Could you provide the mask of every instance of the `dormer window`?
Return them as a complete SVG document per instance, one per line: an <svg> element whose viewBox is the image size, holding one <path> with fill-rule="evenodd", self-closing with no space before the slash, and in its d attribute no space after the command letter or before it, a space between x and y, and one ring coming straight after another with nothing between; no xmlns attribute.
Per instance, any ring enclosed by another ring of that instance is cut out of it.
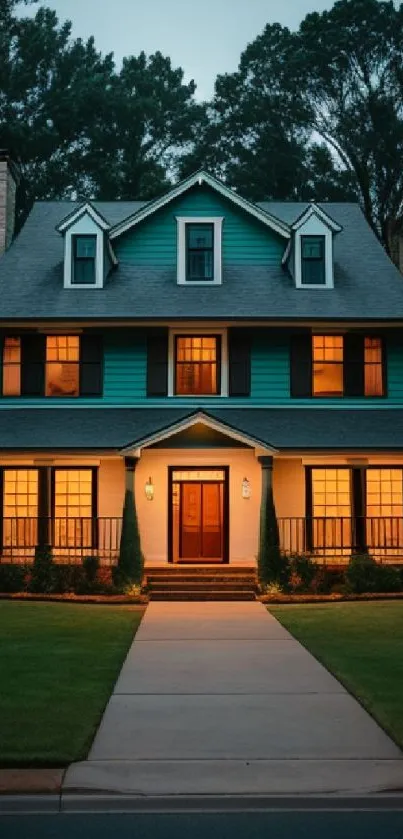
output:
<svg viewBox="0 0 403 839"><path fill-rule="evenodd" d="M222 281L222 226L223 218L201 217L177 218L178 231L177 240L177 280L178 284L193 286L198 285L220 285Z"/></svg>
<svg viewBox="0 0 403 839"><path fill-rule="evenodd" d="M301 285L326 285L325 251L325 236L301 235Z"/></svg>
<svg viewBox="0 0 403 839"><path fill-rule="evenodd" d="M210 223L205 224L186 224L186 282L203 281L214 281L214 225Z"/></svg>
<svg viewBox="0 0 403 839"><path fill-rule="evenodd" d="M96 253L97 239L96 235L73 235L73 253L72 276L72 285L94 285L96 282Z"/></svg>

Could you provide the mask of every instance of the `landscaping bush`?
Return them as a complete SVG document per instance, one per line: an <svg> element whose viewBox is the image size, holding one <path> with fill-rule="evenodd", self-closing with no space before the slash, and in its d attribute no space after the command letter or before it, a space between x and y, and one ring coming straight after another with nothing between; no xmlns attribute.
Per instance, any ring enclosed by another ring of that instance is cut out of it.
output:
<svg viewBox="0 0 403 839"><path fill-rule="evenodd" d="M139 529L135 505L134 495L132 490L126 490L123 513L122 528L118 561L117 565L114 571L114 583L120 588L124 588L131 584L142 585L144 560L141 549Z"/></svg>
<svg viewBox="0 0 403 839"><path fill-rule="evenodd" d="M34 561L31 570L31 576L28 587L30 592L35 593L50 593L54 591L55 579L55 566L52 555L52 548L48 545L36 546Z"/></svg>
<svg viewBox="0 0 403 839"><path fill-rule="evenodd" d="M375 559L366 553L362 555L352 555L346 571L346 582L353 593L383 593L400 591L402 588L401 578L398 570L391 566L384 565L377 563Z"/></svg>
<svg viewBox="0 0 403 839"><path fill-rule="evenodd" d="M263 587L272 582L277 582L282 584L285 570L285 566L284 557L281 555L278 524L275 509L272 490L270 489L267 497L265 509L261 511L260 534L260 538L258 560L258 573L260 585Z"/></svg>
<svg viewBox="0 0 403 839"><path fill-rule="evenodd" d="M53 592L55 593L62 594L72 592L77 593L80 589L84 587L86 582L83 567L77 564L54 564L54 585Z"/></svg>
<svg viewBox="0 0 403 839"><path fill-rule="evenodd" d="M305 593L311 591L313 582L318 572L318 566L316 562L306 555L295 555L288 557L288 587L290 591L297 593Z"/></svg>
<svg viewBox="0 0 403 839"><path fill-rule="evenodd" d="M390 593L402 591L402 580L398 569L392 566L380 564L378 567L378 586L377 591L381 593Z"/></svg>
<svg viewBox="0 0 403 839"><path fill-rule="evenodd" d="M29 570L27 566L22 564L14 564L9 563L5 564L0 564L0 593L16 593L25 591L27 587L27 577Z"/></svg>
<svg viewBox="0 0 403 839"><path fill-rule="evenodd" d="M95 556L88 556L83 558L82 564L85 577L87 581L90 585L94 585L100 566L100 562L99 557Z"/></svg>
<svg viewBox="0 0 403 839"><path fill-rule="evenodd" d="M313 593L319 594L342 593L346 593L345 588L346 590L345 572L340 570L330 569L323 565L317 565L314 577L313 577L310 588Z"/></svg>

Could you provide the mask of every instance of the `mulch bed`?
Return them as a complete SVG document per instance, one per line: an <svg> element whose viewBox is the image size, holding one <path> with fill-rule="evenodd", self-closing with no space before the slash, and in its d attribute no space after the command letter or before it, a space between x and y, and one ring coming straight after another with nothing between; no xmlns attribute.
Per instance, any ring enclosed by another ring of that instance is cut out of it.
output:
<svg viewBox="0 0 403 839"><path fill-rule="evenodd" d="M287 604L288 603L318 603L356 601L370 601L403 600L403 592L397 592L393 593L380 593L348 594L341 594L335 593L327 595L323 594L294 594L262 595L257 598L264 604L269 603Z"/></svg>
<svg viewBox="0 0 403 839"><path fill-rule="evenodd" d="M38 601L77 603L84 603L109 605L141 605L145 606L148 602L148 597L145 595L140 595L136 597L125 595L77 595L73 593L59 594L35 594L21 592L23 593L0 593L0 600Z"/></svg>

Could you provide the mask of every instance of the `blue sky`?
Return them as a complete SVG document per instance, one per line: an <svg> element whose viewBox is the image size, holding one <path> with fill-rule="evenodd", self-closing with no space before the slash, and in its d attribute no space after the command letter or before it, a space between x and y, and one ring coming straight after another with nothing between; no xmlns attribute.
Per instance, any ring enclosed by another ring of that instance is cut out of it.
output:
<svg viewBox="0 0 403 839"><path fill-rule="evenodd" d="M148 55L158 50L171 57L174 66L183 66L187 80L193 78L198 86L197 96L202 99L212 97L215 75L234 71L238 64L240 54L248 43L258 35L267 23L277 22L295 29L309 11L332 8L333 0L218 0L205 0L197 3L193 0L107 0L49 0L44 4L54 9L61 20L70 19L73 24L73 35L85 38L93 34L98 49L105 53L113 51L118 64L125 55L136 55L143 49ZM27 15L27 6L22 12Z"/></svg>

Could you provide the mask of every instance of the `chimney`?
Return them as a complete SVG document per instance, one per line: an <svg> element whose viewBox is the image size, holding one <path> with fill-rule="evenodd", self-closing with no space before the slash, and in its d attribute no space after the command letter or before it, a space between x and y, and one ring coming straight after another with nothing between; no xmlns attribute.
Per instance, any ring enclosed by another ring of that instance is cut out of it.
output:
<svg viewBox="0 0 403 839"><path fill-rule="evenodd" d="M15 224L16 196L16 192L20 179L20 175L18 167L12 160L9 154L6 150L0 150L0 255L10 246L13 237Z"/></svg>

